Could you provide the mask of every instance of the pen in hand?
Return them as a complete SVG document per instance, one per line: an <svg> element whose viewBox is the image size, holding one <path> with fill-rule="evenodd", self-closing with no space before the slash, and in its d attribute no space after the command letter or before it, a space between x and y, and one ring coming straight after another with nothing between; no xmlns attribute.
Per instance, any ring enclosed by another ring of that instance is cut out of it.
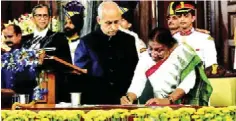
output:
<svg viewBox="0 0 236 121"><path fill-rule="evenodd" d="M129 104L133 104L132 103L128 95L126 95L127 100L128 98Z"/></svg>

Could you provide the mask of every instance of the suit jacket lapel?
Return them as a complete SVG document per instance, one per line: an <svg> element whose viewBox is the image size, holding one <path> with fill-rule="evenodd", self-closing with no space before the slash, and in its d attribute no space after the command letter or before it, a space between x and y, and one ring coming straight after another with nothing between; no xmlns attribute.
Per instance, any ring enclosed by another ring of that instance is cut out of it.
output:
<svg viewBox="0 0 236 121"><path fill-rule="evenodd" d="M47 37L51 36L54 32L53 32L50 30L49 29L46 35ZM44 47L45 43L49 40L45 40L40 43L40 48Z"/></svg>

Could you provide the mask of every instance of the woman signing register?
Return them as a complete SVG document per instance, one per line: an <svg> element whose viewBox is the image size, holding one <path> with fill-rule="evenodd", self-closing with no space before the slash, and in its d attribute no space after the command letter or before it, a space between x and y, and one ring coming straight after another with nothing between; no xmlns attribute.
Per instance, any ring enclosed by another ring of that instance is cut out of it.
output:
<svg viewBox="0 0 236 121"><path fill-rule="evenodd" d="M153 88L154 98L149 99L146 103L147 105L154 104L166 105L173 104L177 104L204 105L208 105L209 98L212 92L212 87L205 74L201 61L199 57L191 47L185 44L178 44L176 40L172 36L168 29L160 28L155 28L151 33L149 37L149 52L143 53L144 55L139 61L136 67L135 73L131 84L129 88L126 96L121 97L121 104L131 104L140 97L145 87L146 82L149 80Z"/></svg>

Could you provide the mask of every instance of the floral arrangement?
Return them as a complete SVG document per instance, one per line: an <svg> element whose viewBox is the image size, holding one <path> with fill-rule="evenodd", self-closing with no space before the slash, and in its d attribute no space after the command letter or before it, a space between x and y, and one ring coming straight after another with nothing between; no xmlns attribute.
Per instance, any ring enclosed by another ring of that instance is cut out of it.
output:
<svg viewBox="0 0 236 121"><path fill-rule="evenodd" d="M26 14L28 13L21 15L18 19L18 20L15 19L12 21L9 20L7 24L3 24L6 26L10 24L14 24L18 25L21 29L22 31L22 35L27 35L33 33L34 29L35 29L35 25L32 20L32 16L33 18L32 14ZM60 24L58 19L56 18L58 17L53 16L52 19L52 31L54 32L58 32L59 30L59 26Z"/></svg>
<svg viewBox="0 0 236 121"><path fill-rule="evenodd" d="M165 107L163 108L159 107L151 108L141 108L133 110L120 109L108 110L90 110L90 111L86 113L85 111L79 110L67 110L45 111L41 111L37 112L25 110L13 110L15 111L7 110L2 110L1 115L2 120L5 121L13 121L17 120L26 121L79 121L83 119L86 121L126 121L130 120L137 121L235 121L236 119L236 106L231 106L227 107L218 108L210 107L203 107L198 109L192 108L188 108L186 107L177 109L173 109L169 107Z"/></svg>
<svg viewBox="0 0 236 121"><path fill-rule="evenodd" d="M43 60L44 54L45 52L42 50L30 50L22 48L20 49L16 49L12 52L7 52L1 55L1 67L4 69L6 69L14 73L23 72L21 71L28 70L33 73L36 74L35 69L37 66L41 65ZM43 88L42 83L42 82L47 80L44 75L44 71L42 71L38 74L40 75L37 75L36 80L38 84L36 88L35 86L33 97L34 100L42 100L44 95L47 94L48 90L48 89Z"/></svg>
<svg viewBox="0 0 236 121"><path fill-rule="evenodd" d="M38 84L37 85L34 89L33 94L33 100L37 101L38 100L43 100L44 99L44 95L48 93L48 89L44 88L42 84L44 83L42 82L47 82L48 80L46 76L45 77L45 72L43 69L39 74L37 78L36 76L36 80Z"/></svg>
<svg viewBox="0 0 236 121"><path fill-rule="evenodd" d="M20 72L24 71L25 68L29 68L29 71L35 71L35 67L42 63L40 57L41 54L44 53L42 50L29 50L22 48L20 49L16 49L12 51L14 52L5 52L5 53L1 55L1 66L4 70L5 69L12 71L14 73Z"/></svg>

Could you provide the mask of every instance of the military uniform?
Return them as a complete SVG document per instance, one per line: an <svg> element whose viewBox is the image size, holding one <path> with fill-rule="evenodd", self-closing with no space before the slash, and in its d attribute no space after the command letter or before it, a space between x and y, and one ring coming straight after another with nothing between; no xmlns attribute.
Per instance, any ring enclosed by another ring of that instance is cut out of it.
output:
<svg viewBox="0 0 236 121"><path fill-rule="evenodd" d="M174 39L175 37L179 43L185 43L189 45L193 48L203 61L205 65L205 67L208 67L214 64L217 64L217 53L215 47L214 39L208 34L203 33L196 31L193 27L190 31L184 34L184 33L179 32L174 35Z"/></svg>
<svg viewBox="0 0 236 121"><path fill-rule="evenodd" d="M183 31L181 31L175 34L174 37L175 38L177 39L179 43L184 43L190 45L196 52L204 63L205 67L208 67L214 64L217 64L217 54L215 46L214 39L208 34L206 34L206 33L193 28L189 29L191 30ZM177 16L181 16L186 14L190 12L193 17L195 14L195 9L196 7L194 2L188 1L184 1L186 2L175 2L173 6L174 9Z"/></svg>
<svg viewBox="0 0 236 121"><path fill-rule="evenodd" d="M119 29L123 32L124 32L134 37L135 38L135 42L137 53L139 57L139 59L142 55L141 52L142 54L145 50L146 52L146 47L145 43L141 40L135 32L128 30L124 29L120 27Z"/></svg>
<svg viewBox="0 0 236 121"><path fill-rule="evenodd" d="M140 58L143 52L146 51L146 47L147 48L144 42L139 38L138 34L133 31L129 30L130 29L125 29L120 26L119 29L119 30L128 34L134 37L135 38L135 42L137 53L139 57ZM122 18L126 20L126 21L132 25L132 20L133 20L132 16L133 12L132 14L133 11L128 9L129 8L120 7L120 10L122 14Z"/></svg>

